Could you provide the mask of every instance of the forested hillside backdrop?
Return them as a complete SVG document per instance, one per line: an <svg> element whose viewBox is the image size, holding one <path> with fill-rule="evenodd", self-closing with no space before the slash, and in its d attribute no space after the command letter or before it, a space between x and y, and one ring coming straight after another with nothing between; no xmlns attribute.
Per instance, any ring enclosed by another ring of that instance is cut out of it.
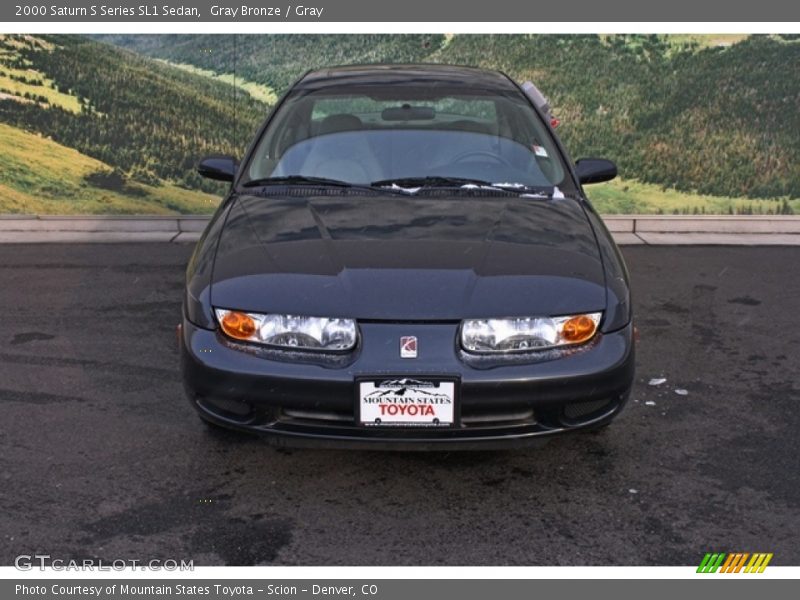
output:
<svg viewBox="0 0 800 600"><path fill-rule="evenodd" d="M501 69L519 81L532 80L546 93L561 124L558 131L573 157L605 156L619 163L621 179L589 188L593 201L601 212L726 213L800 213L800 39L795 36L400 35L179 35L51 36L1 35L0 48L0 212L33 213L210 213L225 188L201 179L193 168L204 153L240 153L279 95L306 69L337 64L388 62L441 62Z"/></svg>

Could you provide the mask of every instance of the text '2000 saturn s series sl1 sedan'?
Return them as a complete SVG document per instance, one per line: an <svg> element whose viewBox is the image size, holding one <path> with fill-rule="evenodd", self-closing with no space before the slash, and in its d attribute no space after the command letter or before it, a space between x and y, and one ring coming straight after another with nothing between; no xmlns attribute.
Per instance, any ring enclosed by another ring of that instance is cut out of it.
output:
<svg viewBox="0 0 800 600"><path fill-rule="evenodd" d="M188 267L181 338L183 379L190 399L202 418L211 424L266 434L276 442L375 448L441 449L515 446L561 432L606 426L623 407L632 386L634 365L632 314L627 272L616 245L583 193L582 185L614 178L617 168L608 160L590 159L571 163L553 130L541 96L533 86L520 87L503 74L462 67L423 65L345 67L309 72L296 83L273 110L240 165L233 157L213 156L198 166L204 176L232 182L230 190L201 238Z"/></svg>

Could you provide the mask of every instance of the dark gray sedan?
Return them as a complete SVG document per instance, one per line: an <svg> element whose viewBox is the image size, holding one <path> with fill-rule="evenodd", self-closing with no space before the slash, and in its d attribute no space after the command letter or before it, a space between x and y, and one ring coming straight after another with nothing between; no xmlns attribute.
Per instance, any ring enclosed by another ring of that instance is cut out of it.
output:
<svg viewBox="0 0 800 600"><path fill-rule="evenodd" d="M558 433L605 426L620 412L629 394L634 376L633 326L627 272L616 245L583 193L582 185L614 178L617 168L609 161L595 158L571 163L544 113L519 86L503 74L468 68L426 65L344 67L306 73L276 105L241 163L231 157L213 156L202 161L198 170L205 176L231 182L231 188L199 242L188 267L181 336L183 380L191 403L207 423L264 434L280 443L411 449L483 448L518 445Z"/></svg>

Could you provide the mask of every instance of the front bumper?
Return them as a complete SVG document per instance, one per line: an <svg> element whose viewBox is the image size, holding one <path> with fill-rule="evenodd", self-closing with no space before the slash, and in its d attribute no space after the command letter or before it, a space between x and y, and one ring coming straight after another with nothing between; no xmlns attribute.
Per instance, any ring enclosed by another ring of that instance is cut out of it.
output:
<svg viewBox="0 0 800 600"><path fill-rule="evenodd" d="M615 418L628 398L634 375L633 325L598 336L584 348L565 354L549 354L544 361L506 364L493 360L476 361L461 352L456 345L457 323L360 323L360 344L354 354L330 358L305 354L294 356L232 342L216 331L201 329L184 318L181 336L181 361L186 394L202 418L225 427L265 434L279 445L391 449L463 449L523 446L557 433L599 426ZM372 376L445 377L457 380L457 426L445 429L360 427L356 418L356 379ZM417 335L419 346L418 359L401 359L399 353L399 338L403 335Z"/></svg>

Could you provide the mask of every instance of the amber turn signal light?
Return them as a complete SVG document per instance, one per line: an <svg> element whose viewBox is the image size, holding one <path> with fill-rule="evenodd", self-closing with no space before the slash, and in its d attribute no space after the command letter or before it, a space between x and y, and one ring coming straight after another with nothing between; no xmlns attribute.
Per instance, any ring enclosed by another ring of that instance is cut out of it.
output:
<svg viewBox="0 0 800 600"><path fill-rule="evenodd" d="M220 321L221 326L224 332L231 337L237 339L248 339L252 337L256 330L255 320L246 314L234 311L228 311Z"/></svg>
<svg viewBox="0 0 800 600"><path fill-rule="evenodd" d="M587 341L594 335L597 326L594 320L588 316L584 315L580 315L569 319L562 325L561 334L561 338L571 343L577 343Z"/></svg>

